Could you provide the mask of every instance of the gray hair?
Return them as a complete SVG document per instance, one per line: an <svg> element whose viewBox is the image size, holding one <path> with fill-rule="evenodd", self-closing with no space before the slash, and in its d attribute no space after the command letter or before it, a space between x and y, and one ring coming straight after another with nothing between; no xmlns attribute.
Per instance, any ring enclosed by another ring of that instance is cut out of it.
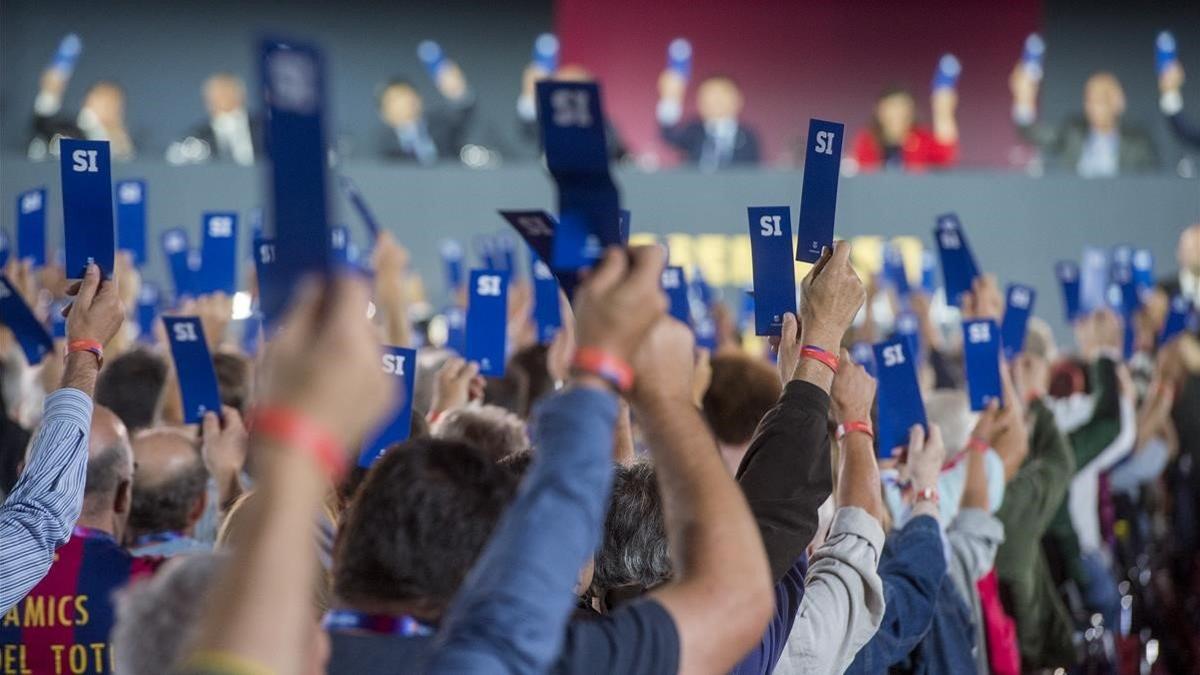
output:
<svg viewBox="0 0 1200 675"><path fill-rule="evenodd" d="M115 660L115 671L127 675L157 675L175 671L187 645L195 638L199 628L199 620L206 606L205 599L227 557L223 554L202 552L183 556L168 561L154 577L136 583L117 593L116 623L111 634Z"/></svg>
<svg viewBox="0 0 1200 675"><path fill-rule="evenodd" d="M530 445L525 424L519 417L505 409L494 405L468 405L447 412L438 419L431 429L431 435L438 439L464 442L483 450L494 462L510 455L528 449Z"/></svg>
<svg viewBox="0 0 1200 675"><path fill-rule="evenodd" d="M963 390L940 389L925 394L925 404L928 421L940 427L947 458L951 458L965 448L978 418L970 409L970 403L967 395Z"/></svg>
<svg viewBox="0 0 1200 675"><path fill-rule="evenodd" d="M640 586L643 590L655 587L672 578L672 569L664 521L661 495L658 489L654 467L649 462L639 462L627 467L618 466L615 474L611 503L606 519L602 545L595 559L595 568L591 588L593 594L599 596L619 587Z"/></svg>

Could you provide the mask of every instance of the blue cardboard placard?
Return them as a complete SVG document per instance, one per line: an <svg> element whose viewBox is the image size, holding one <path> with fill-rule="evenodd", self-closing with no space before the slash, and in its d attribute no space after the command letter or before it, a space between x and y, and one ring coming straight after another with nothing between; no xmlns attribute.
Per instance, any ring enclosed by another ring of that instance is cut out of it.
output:
<svg viewBox="0 0 1200 675"><path fill-rule="evenodd" d="M871 343L860 341L852 344L849 350L851 358L855 363L863 367L872 377L876 377L876 371L875 364L874 353Z"/></svg>
<svg viewBox="0 0 1200 675"><path fill-rule="evenodd" d="M163 232L160 239L162 249L167 261L174 287L174 293L176 298L195 295L195 285L192 271L189 264L189 245L186 231L180 228L173 228Z"/></svg>
<svg viewBox="0 0 1200 675"><path fill-rule="evenodd" d="M1132 262L1121 264L1114 264L1112 270L1112 288L1116 289L1115 297L1117 310L1127 319L1140 309L1142 303L1140 294L1134 276Z"/></svg>
<svg viewBox="0 0 1200 675"><path fill-rule="evenodd" d="M1079 269L1079 300L1081 312L1089 313L1106 306L1106 294L1111 281L1111 271L1108 251L1098 247L1085 247Z"/></svg>
<svg viewBox="0 0 1200 675"><path fill-rule="evenodd" d="M1036 290L1030 286L1019 284L1010 284L1006 290L1006 305L1001 326L1001 340L1005 358L1010 361L1022 352L1027 331L1028 320L1032 314L1036 298Z"/></svg>
<svg viewBox="0 0 1200 675"><path fill-rule="evenodd" d="M793 261L790 210L785 206L775 207L749 207L748 212L753 271L755 330L756 335L780 335L784 313L796 313L796 291L795 266Z"/></svg>
<svg viewBox="0 0 1200 675"><path fill-rule="evenodd" d="M350 256L351 252L352 240L349 228L344 225L335 225L330 228L329 246L331 253L331 258L334 264L338 266L346 266L351 263Z"/></svg>
<svg viewBox="0 0 1200 675"><path fill-rule="evenodd" d="M31 260L34 267L43 267L46 262L46 189L42 187L20 193L17 197L17 242L18 260Z"/></svg>
<svg viewBox="0 0 1200 675"><path fill-rule="evenodd" d="M1177 44L1174 35L1169 31L1160 31L1156 37L1155 45L1156 61L1156 71L1160 76L1167 67L1177 60Z"/></svg>
<svg viewBox="0 0 1200 675"><path fill-rule="evenodd" d="M69 33L62 38L48 68L58 70L66 80L71 77L82 51L82 41L76 33Z"/></svg>
<svg viewBox="0 0 1200 675"><path fill-rule="evenodd" d="M927 295L931 296L935 294L937 290L936 272L937 264L937 257L931 250L923 250L921 256L921 287L923 292Z"/></svg>
<svg viewBox="0 0 1200 675"><path fill-rule="evenodd" d="M466 312L460 307L452 305L445 309L444 313L447 329L446 347L460 355L466 355Z"/></svg>
<svg viewBox="0 0 1200 675"><path fill-rule="evenodd" d="M878 414L877 419L877 453L879 457L887 459L895 456L897 450L907 447L909 431L913 425L927 426L926 414L917 376L915 359L908 340L902 336L874 345L873 354L878 382L877 395Z"/></svg>
<svg viewBox="0 0 1200 675"><path fill-rule="evenodd" d="M934 92L940 89L952 89L956 88L958 80L961 74L961 63L953 54L947 53L939 59L931 87Z"/></svg>
<svg viewBox="0 0 1200 675"><path fill-rule="evenodd" d="M31 309L6 276L0 274L0 322L7 326L16 338L30 366L37 365L53 350L53 342L45 326L36 318Z"/></svg>
<svg viewBox="0 0 1200 675"><path fill-rule="evenodd" d="M270 161L268 176L270 205L267 236L274 241L277 254L274 269L287 299L303 278L313 274L325 275L330 271L328 182L327 177L328 148L325 124L325 78L322 54L314 45L266 40L260 44L261 81L266 103L265 143Z"/></svg>
<svg viewBox="0 0 1200 675"><path fill-rule="evenodd" d="M262 316L264 332L269 335L277 325L283 315L290 292L286 289L287 280L278 275L277 252L274 240L267 238L258 238L253 243L253 249L258 290L258 306Z"/></svg>
<svg viewBox="0 0 1200 675"><path fill-rule="evenodd" d="M259 354L260 347L263 342L263 324L261 312L252 311L250 315L242 322L241 345L243 353L254 358Z"/></svg>
<svg viewBox="0 0 1200 675"><path fill-rule="evenodd" d="M49 308L48 325L48 329L53 339L58 340L66 338L66 318L62 312L72 302L68 297L52 301Z"/></svg>
<svg viewBox="0 0 1200 675"><path fill-rule="evenodd" d="M694 267L689 286L697 301L702 307L709 308L716 300L716 291L707 281L700 266Z"/></svg>
<svg viewBox="0 0 1200 675"><path fill-rule="evenodd" d="M669 300L669 315L687 325L691 325L687 285L683 268L675 266L668 266L663 271L661 277L661 285Z"/></svg>
<svg viewBox="0 0 1200 675"><path fill-rule="evenodd" d="M692 67L693 49L691 43L685 38L680 37L674 39L669 43L667 53L667 68L679 75L682 79L686 80L690 78Z"/></svg>
<svg viewBox="0 0 1200 675"><path fill-rule="evenodd" d="M442 241L439 246L439 252L442 258L447 290L453 294L463 287L465 280L463 272L463 247L457 240L448 239Z"/></svg>
<svg viewBox="0 0 1200 675"><path fill-rule="evenodd" d="M914 312L908 310L904 310L897 313L894 322L894 327L896 335L904 337L909 341L910 351L919 362L923 352L920 331L920 323L918 317Z"/></svg>
<svg viewBox="0 0 1200 675"><path fill-rule="evenodd" d="M181 395L185 424L200 423L205 413L212 412L221 415L221 400L216 376L199 317L163 317Z"/></svg>
<svg viewBox="0 0 1200 675"><path fill-rule="evenodd" d="M158 318L161 299L161 294L158 286L150 281L143 281L139 289L136 312L139 332L138 337L139 341L150 345L155 341L154 328L154 322Z"/></svg>
<svg viewBox="0 0 1200 675"><path fill-rule="evenodd" d="M134 264L140 266L147 261L146 239L147 187L145 180L122 180L115 184L117 225L117 243L120 250L130 251Z"/></svg>
<svg viewBox="0 0 1200 675"><path fill-rule="evenodd" d="M883 276L886 282L895 290L897 297L902 303L906 303L911 291L901 252L898 246L891 242L887 242L883 250Z"/></svg>
<svg viewBox="0 0 1200 675"><path fill-rule="evenodd" d="M693 322L693 331L695 338L696 348L705 349L713 354L717 349L717 329L715 320L710 312L707 311L700 314Z"/></svg>
<svg viewBox="0 0 1200 675"><path fill-rule="evenodd" d="M443 50L436 41L425 39L418 44L417 51L418 58L425 67L430 78L436 81L442 70L448 63Z"/></svg>
<svg viewBox="0 0 1200 675"><path fill-rule="evenodd" d="M469 291L470 291L466 322L466 347L464 358L478 363L481 375L492 377L503 377L505 372L507 339L507 300L509 275L504 272L489 270L472 270L470 274Z"/></svg>
<svg viewBox="0 0 1200 675"><path fill-rule="evenodd" d="M1073 322L1079 317L1081 310L1079 292L1079 269L1078 264L1072 261L1059 261L1054 268L1062 292L1065 317L1068 322Z"/></svg>
<svg viewBox="0 0 1200 675"><path fill-rule="evenodd" d="M973 281L980 275L978 267L958 217L953 212L937 216L934 237L939 252L943 273L947 303L959 307L961 295L971 290Z"/></svg>
<svg viewBox="0 0 1200 675"><path fill-rule="evenodd" d="M500 269L510 272L514 279L519 278L520 272L516 259L516 244L511 235L504 233L500 233L493 238L494 252L493 254L497 259Z"/></svg>
<svg viewBox="0 0 1200 675"><path fill-rule="evenodd" d="M198 291L205 293L222 292L231 296L237 291L237 268L238 214L233 212L205 212L202 217L203 240L202 245L202 264Z"/></svg>
<svg viewBox="0 0 1200 675"><path fill-rule="evenodd" d="M810 263L818 261L825 246L832 250L838 184L844 132L844 124L810 118L797 233L796 260Z"/></svg>
<svg viewBox="0 0 1200 675"><path fill-rule="evenodd" d="M345 174L339 176L342 188L350 201L352 206L367 229L370 237L370 241L374 242L378 237L381 230L380 226L372 211L355 183Z"/></svg>
<svg viewBox="0 0 1200 675"><path fill-rule="evenodd" d="M627 209L619 209L618 225L620 242L623 246L628 244L631 228L631 211Z"/></svg>
<svg viewBox="0 0 1200 675"><path fill-rule="evenodd" d="M552 216L544 210L500 210L499 214L512 226L541 260L550 261L553 251L553 243L557 224Z"/></svg>
<svg viewBox="0 0 1200 675"><path fill-rule="evenodd" d="M551 33L541 33L535 40L532 59L533 64L545 73L552 73L557 70L560 44L556 36Z"/></svg>
<svg viewBox="0 0 1200 675"><path fill-rule="evenodd" d="M67 278L82 278L88 264L95 263L100 267L103 279L111 278L115 254L115 233L113 215L113 189L111 175L110 150L108 141L92 141L62 138L60 142L60 163Z"/></svg>
<svg viewBox="0 0 1200 675"><path fill-rule="evenodd" d="M1188 328L1189 317L1192 307L1188 299L1181 295L1177 295L1170 300L1168 313L1159 336L1158 344L1160 348Z"/></svg>
<svg viewBox="0 0 1200 675"><path fill-rule="evenodd" d="M993 319L981 319L963 322L963 346L967 385L972 411L984 410L993 399L1003 404L1003 397L1000 373L1000 358L1001 340L999 327Z"/></svg>
<svg viewBox="0 0 1200 675"><path fill-rule="evenodd" d="M1134 281L1139 289L1148 288L1154 285L1154 257L1152 252L1148 249L1141 248L1134 251L1131 261L1132 265Z"/></svg>
<svg viewBox="0 0 1200 675"><path fill-rule="evenodd" d="M8 262L11 252L9 236L5 231L0 230L0 267L3 267Z"/></svg>
<svg viewBox="0 0 1200 675"><path fill-rule="evenodd" d="M550 344L562 326L561 308L559 298L559 285L548 265L531 252L531 276L533 280L534 292L534 316L539 344Z"/></svg>
<svg viewBox="0 0 1200 675"><path fill-rule="evenodd" d="M558 224L550 263L553 269L573 271L594 264L606 246L621 244L619 194L609 172L606 134L599 87L596 83L568 82L543 80L536 84L539 129L547 165L558 186Z"/></svg>
<svg viewBox="0 0 1200 675"><path fill-rule="evenodd" d="M408 439L411 431L412 409L417 361L417 350L400 347L384 346L381 360L382 371L394 380L396 391L395 405L391 415L385 419L368 440L359 456L358 466L365 468L370 467L390 446Z"/></svg>

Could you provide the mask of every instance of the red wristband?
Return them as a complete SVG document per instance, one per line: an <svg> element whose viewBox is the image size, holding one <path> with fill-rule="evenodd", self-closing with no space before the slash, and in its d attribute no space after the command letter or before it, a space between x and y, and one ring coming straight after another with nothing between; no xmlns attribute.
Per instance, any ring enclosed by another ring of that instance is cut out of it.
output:
<svg viewBox="0 0 1200 675"><path fill-rule="evenodd" d="M814 345L806 345L802 347L800 355L801 359L810 358L818 361L830 368L836 375L839 365L839 356Z"/></svg>
<svg viewBox="0 0 1200 675"><path fill-rule="evenodd" d="M967 449L982 452L986 452L990 446L988 442L976 436L972 436L967 443Z"/></svg>
<svg viewBox="0 0 1200 675"><path fill-rule="evenodd" d="M99 365L103 365L103 347L101 343L95 340L84 339L70 341L67 346L67 354L84 351L89 352L95 355Z"/></svg>
<svg viewBox="0 0 1200 675"><path fill-rule="evenodd" d="M634 374L632 369L625 361L597 348L591 347L581 347L576 351L572 363L572 370L598 377L609 383L618 393L625 394L631 390L634 379Z"/></svg>
<svg viewBox="0 0 1200 675"><path fill-rule="evenodd" d="M436 410L432 410L427 413L426 417L426 421L431 425L437 422L444 413L444 411Z"/></svg>
<svg viewBox="0 0 1200 675"><path fill-rule="evenodd" d="M303 415L291 409L280 407L267 407L256 410L252 423L252 433L263 436L294 449L303 451L312 457L326 474L335 482L341 479L346 469L347 461L343 446L329 432Z"/></svg>
<svg viewBox="0 0 1200 675"><path fill-rule="evenodd" d="M923 501L929 501L936 505L939 501L939 496L937 488L933 487L926 487L914 493L913 500L914 504Z"/></svg>
<svg viewBox="0 0 1200 675"><path fill-rule="evenodd" d="M837 429L837 440L840 441L847 435L854 432L860 432L865 434L874 441L873 428L869 422L861 421L853 421L840 424Z"/></svg>

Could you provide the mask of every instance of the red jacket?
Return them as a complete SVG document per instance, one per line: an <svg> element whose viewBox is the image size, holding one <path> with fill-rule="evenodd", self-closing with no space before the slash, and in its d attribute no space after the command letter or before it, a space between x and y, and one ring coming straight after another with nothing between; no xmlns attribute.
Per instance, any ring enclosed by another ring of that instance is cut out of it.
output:
<svg viewBox="0 0 1200 675"><path fill-rule="evenodd" d="M932 132L924 128L914 127L909 133L901 150L903 167L908 171L922 171L932 168L942 168L954 165L957 161L958 143L944 144L938 141ZM868 128L859 131L854 140L852 155L859 165L861 171L876 171L883 167L884 157L883 149Z"/></svg>

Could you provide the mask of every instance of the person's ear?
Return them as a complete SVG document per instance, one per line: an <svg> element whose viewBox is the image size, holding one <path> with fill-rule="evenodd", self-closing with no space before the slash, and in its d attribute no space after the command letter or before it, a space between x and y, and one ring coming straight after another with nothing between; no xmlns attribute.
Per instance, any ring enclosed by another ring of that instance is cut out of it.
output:
<svg viewBox="0 0 1200 675"><path fill-rule="evenodd" d="M115 494L113 507L114 513L121 514L128 514L131 508L132 494L132 480L123 480L119 483Z"/></svg>
<svg viewBox="0 0 1200 675"><path fill-rule="evenodd" d="M188 521L189 527L196 524L201 518L206 510L208 498L207 490L203 490L198 498L195 502L188 516Z"/></svg>

